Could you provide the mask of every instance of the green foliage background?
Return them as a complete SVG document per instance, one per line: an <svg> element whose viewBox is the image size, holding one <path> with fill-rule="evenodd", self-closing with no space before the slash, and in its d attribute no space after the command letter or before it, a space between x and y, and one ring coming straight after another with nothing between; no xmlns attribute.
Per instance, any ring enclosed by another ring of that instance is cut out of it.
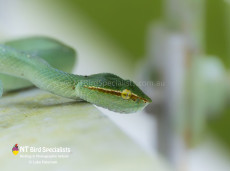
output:
<svg viewBox="0 0 230 171"><path fill-rule="evenodd" d="M229 69L230 65L230 26L229 28L230 20L230 2L226 4L226 1L222 0L206 0L206 4L205 37L206 50L207 54L215 55L216 56L222 60L225 66ZM230 151L230 132L229 134L230 127L230 123L229 125L230 119L230 103L227 104L227 109L224 110L219 117L214 120L208 122L208 124L210 131L216 135L223 142L227 145L227 146Z"/></svg>
<svg viewBox="0 0 230 171"><path fill-rule="evenodd" d="M76 8L80 9L95 23L122 48L123 48L131 54L134 59L138 59L139 57L143 57L145 53L145 45L147 30L149 25L155 20L161 18L162 14L162 2L164 1L158 0L121 0L96 0L98 1L90 0L70 0L66 1L55 1L55 6L63 7L59 10L65 10L73 15L77 15Z"/></svg>
<svg viewBox="0 0 230 171"><path fill-rule="evenodd" d="M132 59L131 60L134 64L140 58L145 56L146 50L146 39L149 25L164 18L164 5L165 1L161 0L83 0L43 0L41 3L45 6L49 7L50 11L57 11L61 14L69 13L72 20L79 14L77 10L79 9L103 31L121 47L131 54ZM205 9L205 17L204 22L205 28L203 32L205 48L203 51L208 55L213 55L221 59L225 65L226 69L230 69L230 0L206 0ZM208 122L208 128L213 133L221 140L226 143L230 151L230 136L229 132L230 128L230 107L226 108L220 116L214 120ZM64 19L69 20L69 17ZM17 15L16 13L11 15ZM77 24L77 22L73 24ZM230 106L230 104L226 105Z"/></svg>
<svg viewBox="0 0 230 171"><path fill-rule="evenodd" d="M77 0L59 1L50 0L48 5L55 10L66 13L70 13L73 18L77 15L76 8L81 10L110 37L117 43L117 45L129 52L134 62L145 55L146 37L147 37L148 25L164 18L164 1L160 0L96 0L98 1L90 0ZM208 55L213 55L221 59L228 70L230 66L230 1L228 4L226 0L206 0L205 3L205 20L204 18L205 27L203 35L205 47L204 52ZM213 133L228 146L230 151L230 136L229 132L230 128L230 108L228 108L216 119L208 122L208 129Z"/></svg>

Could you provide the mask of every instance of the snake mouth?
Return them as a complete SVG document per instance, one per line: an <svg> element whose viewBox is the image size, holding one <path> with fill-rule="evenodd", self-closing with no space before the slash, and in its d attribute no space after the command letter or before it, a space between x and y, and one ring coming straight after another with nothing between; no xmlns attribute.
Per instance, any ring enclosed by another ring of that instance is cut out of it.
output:
<svg viewBox="0 0 230 171"><path fill-rule="evenodd" d="M137 101L138 99L143 101L145 103L150 103L153 101L149 98L150 99L144 98L143 98L133 93L132 92L131 98L133 101Z"/></svg>
<svg viewBox="0 0 230 171"><path fill-rule="evenodd" d="M141 97L133 93L129 90L125 89L121 92L122 91L108 89L104 88L97 87L91 86L84 86L84 87L89 89L92 90L100 92L107 94L114 95L122 98L128 100L126 99L130 99L134 101L135 102L139 101L140 100L147 104L152 102L152 101L149 97L148 99L146 98Z"/></svg>

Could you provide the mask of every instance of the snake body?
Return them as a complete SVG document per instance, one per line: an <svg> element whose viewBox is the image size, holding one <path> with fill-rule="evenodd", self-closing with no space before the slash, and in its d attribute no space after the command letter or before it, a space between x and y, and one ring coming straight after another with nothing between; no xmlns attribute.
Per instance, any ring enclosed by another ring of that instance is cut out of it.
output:
<svg viewBox="0 0 230 171"><path fill-rule="evenodd" d="M142 109L151 102L151 99L140 90L135 84L135 83L129 80L125 80L113 74L107 73L103 73L86 76L70 74L75 60L75 51L62 43L53 39L44 37L32 37L30 38L22 39L5 43L0 45L0 97L2 94L4 85L4 92L27 87L34 85L41 89L48 91L54 94L68 98L87 101L101 107L120 113L132 113Z"/></svg>

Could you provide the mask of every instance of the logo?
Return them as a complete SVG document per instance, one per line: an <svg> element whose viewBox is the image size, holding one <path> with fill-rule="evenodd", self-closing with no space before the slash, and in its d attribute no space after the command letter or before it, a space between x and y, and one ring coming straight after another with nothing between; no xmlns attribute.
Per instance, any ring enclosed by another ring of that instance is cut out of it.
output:
<svg viewBox="0 0 230 171"><path fill-rule="evenodd" d="M12 153L15 155L17 155L19 153L18 144L15 144L12 149Z"/></svg>

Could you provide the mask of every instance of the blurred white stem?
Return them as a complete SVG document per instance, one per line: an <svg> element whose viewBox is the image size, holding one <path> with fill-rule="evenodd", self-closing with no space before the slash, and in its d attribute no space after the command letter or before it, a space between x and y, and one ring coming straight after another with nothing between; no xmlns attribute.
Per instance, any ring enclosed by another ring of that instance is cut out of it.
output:
<svg viewBox="0 0 230 171"><path fill-rule="evenodd" d="M165 96L164 107L164 111L158 117L158 145L160 151L171 163L175 168L180 170L184 167L185 155L186 150L183 140L183 131L187 128L184 126L188 113L184 112L186 104L184 92L185 84L185 74L187 70L186 66L188 59L193 57L203 51L203 26L204 0L165 0L165 23L156 29L154 34L152 37L153 41L153 51L149 50L151 55L149 56L154 56L153 65L158 67L163 74L164 80L166 84L164 98Z"/></svg>

